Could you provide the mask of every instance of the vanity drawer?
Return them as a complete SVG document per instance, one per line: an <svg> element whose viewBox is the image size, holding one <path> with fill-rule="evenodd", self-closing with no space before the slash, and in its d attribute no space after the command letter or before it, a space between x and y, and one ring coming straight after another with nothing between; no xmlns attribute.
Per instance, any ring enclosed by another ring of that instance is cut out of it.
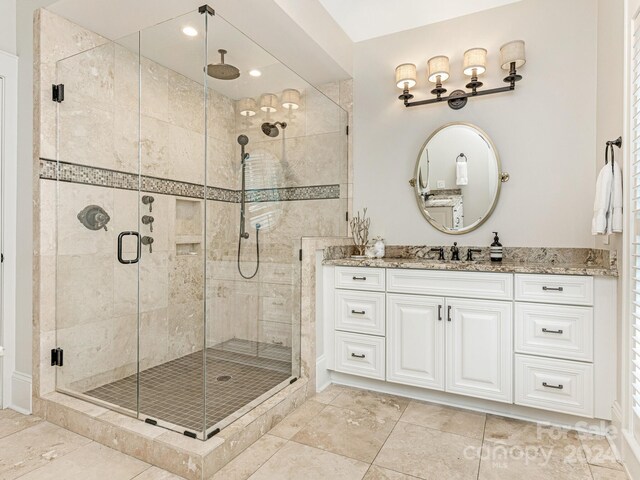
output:
<svg viewBox="0 0 640 480"><path fill-rule="evenodd" d="M516 300L521 301L550 303L584 305L593 305L593 278L585 276L547 275L517 274L515 277L515 290Z"/></svg>
<svg viewBox="0 0 640 480"><path fill-rule="evenodd" d="M384 337L379 337L341 332L335 331L335 371L383 380L385 379L385 341Z"/></svg>
<svg viewBox="0 0 640 480"><path fill-rule="evenodd" d="M351 332L385 336L385 293L336 290L335 295L335 328L339 330L343 330Z"/></svg>
<svg viewBox="0 0 640 480"><path fill-rule="evenodd" d="M538 355L584 361L593 361L593 309L589 307L553 305L519 303L515 304L515 348L517 352Z"/></svg>
<svg viewBox="0 0 640 480"><path fill-rule="evenodd" d="M560 360L539 358L522 355L515 355L515 404L583 416L592 418L594 413L593 368L591 364Z"/></svg>
<svg viewBox="0 0 640 480"><path fill-rule="evenodd" d="M505 300L510 300L513 296L513 274L452 271L396 269L387 269L387 292L399 293L422 294L426 295Z"/></svg>
<svg viewBox="0 0 640 480"><path fill-rule="evenodd" d="M351 267L335 267L335 288L362 290L379 291L385 291L385 269L381 268Z"/></svg>

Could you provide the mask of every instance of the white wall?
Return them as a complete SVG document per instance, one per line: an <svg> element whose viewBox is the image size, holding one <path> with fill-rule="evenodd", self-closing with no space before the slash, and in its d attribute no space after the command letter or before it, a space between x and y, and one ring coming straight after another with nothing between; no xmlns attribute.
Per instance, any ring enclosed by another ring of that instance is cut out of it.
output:
<svg viewBox="0 0 640 480"><path fill-rule="evenodd" d="M0 50L15 55L16 53L16 0L0 0Z"/></svg>
<svg viewBox="0 0 640 480"><path fill-rule="evenodd" d="M381 234L389 244L449 243L455 240L463 244L490 245L493 231L499 231L502 242L508 246L544 246L593 247L590 226L595 176L597 32L597 0L525 0L519 3L355 44L354 56L354 209L367 207L372 219L372 235ZM452 121L464 121L478 125L492 138L501 157L504 170L511 174L510 182L503 185L500 201L491 219L475 232L456 238L437 232L421 217L409 183L421 144L439 126ZM455 111L442 104L405 109L397 98L399 91L393 82L395 65L406 62L418 63L420 87L414 90L417 99L431 97L425 78L426 59L441 53L451 58L451 80L445 85L450 91L467 83L461 72L462 55L466 49L481 45L489 50L487 75L480 77L487 87L500 85L504 76L498 65L498 51L501 44L514 39L526 40L528 63L521 71L525 78L512 93L472 99L463 110Z"/></svg>

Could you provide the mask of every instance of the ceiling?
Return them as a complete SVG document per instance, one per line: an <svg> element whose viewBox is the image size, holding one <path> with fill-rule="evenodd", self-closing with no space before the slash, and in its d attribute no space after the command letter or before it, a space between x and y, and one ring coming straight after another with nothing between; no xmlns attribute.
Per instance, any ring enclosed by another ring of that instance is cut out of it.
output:
<svg viewBox="0 0 640 480"><path fill-rule="evenodd" d="M354 43L438 22L517 2L522 0L396 0L392 2L388 0L318 0Z"/></svg>

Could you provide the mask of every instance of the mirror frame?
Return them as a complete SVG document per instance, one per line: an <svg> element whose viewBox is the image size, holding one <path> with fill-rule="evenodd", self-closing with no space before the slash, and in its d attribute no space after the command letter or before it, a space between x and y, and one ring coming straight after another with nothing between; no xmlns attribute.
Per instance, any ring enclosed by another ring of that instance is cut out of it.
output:
<svg viewBox="0 0 640 480"><path fill-rule="evenodd" d="M500 156L494 143L484 130L473 124L466 122L451 122L440 127L433 132L422 145L419 151L414 172L413 180L414 192L416 201L420 211L427 221L436 229L444 233L452 235L461 235L472 232L477 229L487 221L493 213L497 205L500 195L501 189L501 185L505 180L505 174L502 170ZM452 126L463 126L475 129L491 147L494 151L497 165L497 187L493 201L486 214L480 219L474 223L457 231L450 230L442 226L434 220L423 206L424 200L420 194L419 178L421 158L425 148L432 139L441 131Z"/></svg>

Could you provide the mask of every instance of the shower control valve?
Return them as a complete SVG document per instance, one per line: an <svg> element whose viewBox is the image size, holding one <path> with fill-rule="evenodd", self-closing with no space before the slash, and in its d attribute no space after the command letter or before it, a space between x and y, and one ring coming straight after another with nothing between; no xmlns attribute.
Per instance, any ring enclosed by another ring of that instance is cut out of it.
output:
<svg viewBox="0 0 640 480"><path fill-rule="evenodd" d="M149 215L144 215L142 218L142 223L145 225L149 225L150 229L150 232L154 233L153 232L153 227L154 217Z"/></svg>
<svg viewBox="0 0 640 480"><path fill-rule="evenodd" d="M154 241L153 237L147 236L143 236L140 241L141 241L142 245L148 245L149 247L149 253L152 253L152 245Z"/></svg>
<svg viewBox="0 0 640 480"><path fill-rule="evenodd" d="M145 205L149 205L149 211L151 214L152 210L152 205L154 201L155 200L153 196L148 195L144 195L142 198L142 203Z"/></svg>

